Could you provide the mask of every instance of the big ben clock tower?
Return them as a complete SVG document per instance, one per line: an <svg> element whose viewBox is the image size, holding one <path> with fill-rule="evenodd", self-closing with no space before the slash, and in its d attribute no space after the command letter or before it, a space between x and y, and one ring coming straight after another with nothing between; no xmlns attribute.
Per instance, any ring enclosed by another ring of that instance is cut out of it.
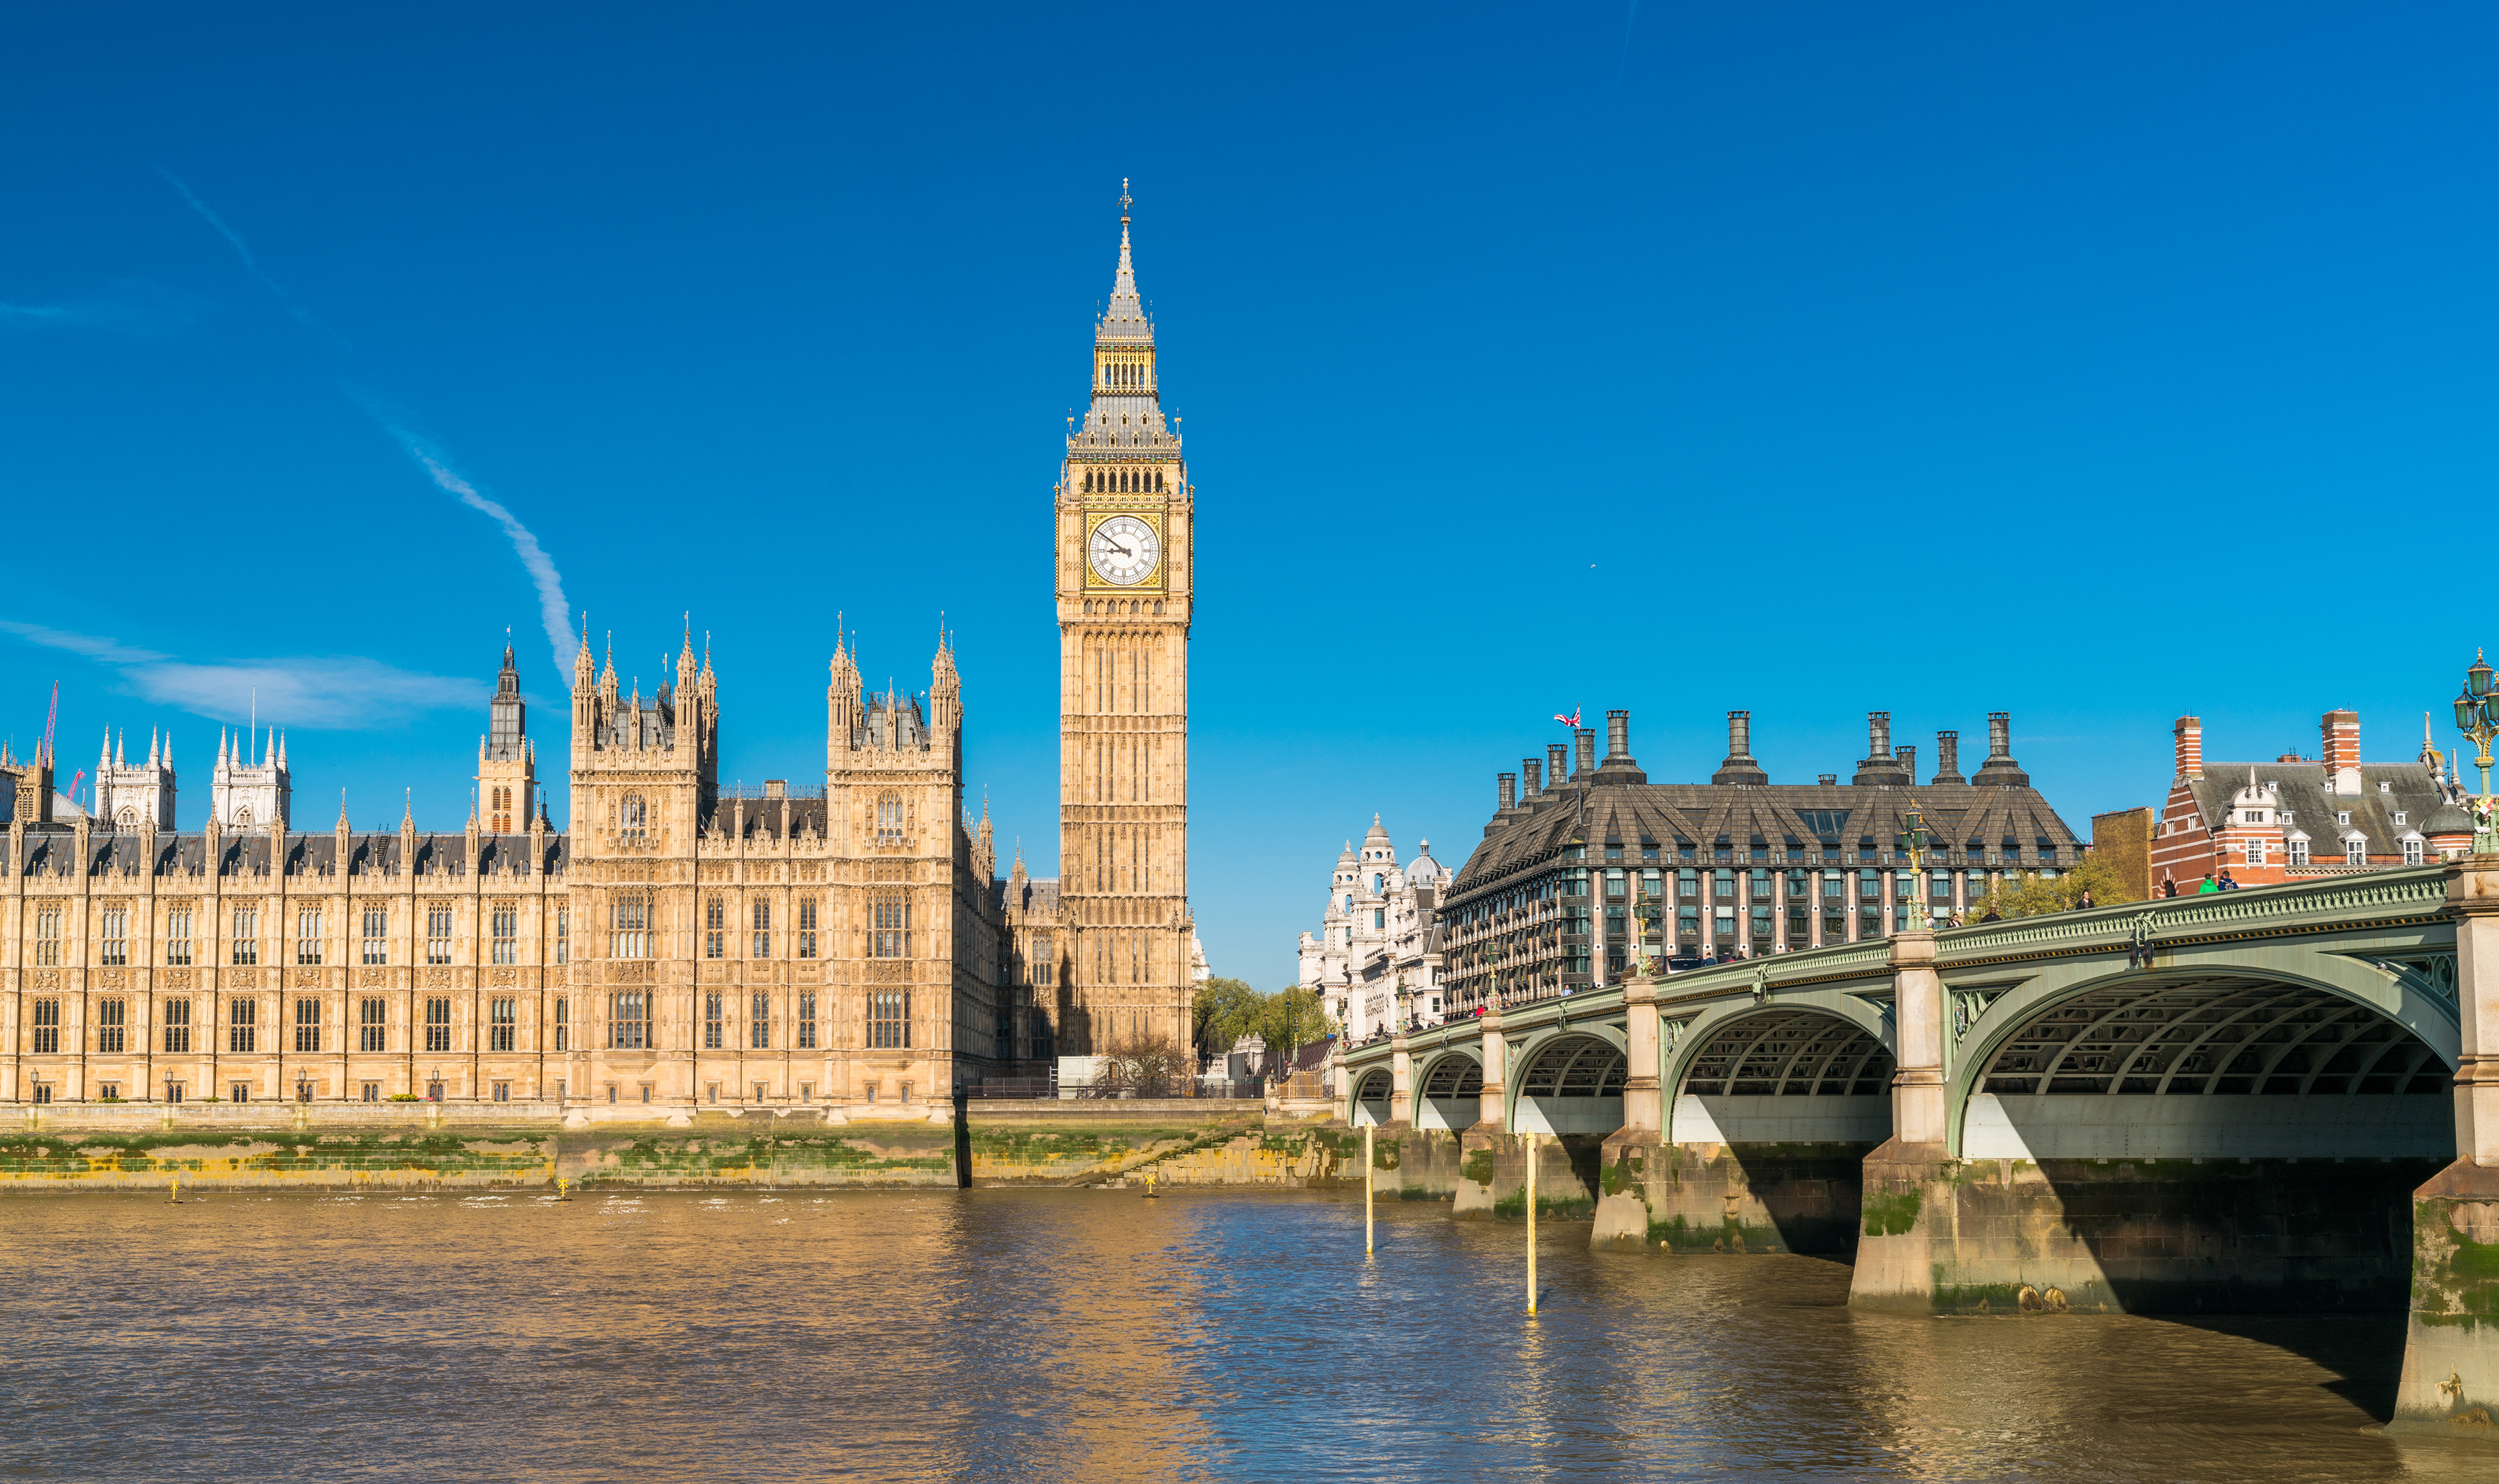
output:
<svg viewBox="0 0 2499 1484"><path fill-rule="evenodd" d="M1179 436L1167 427L1160 404L1154 336L1135 287L1129 239L1129 199L1123 179L1119 258L1113 293L1096 330L1089 406L1080 426L1071 428L1056 496L1056 606L1061 637L1061 849L1058 958L1063 1049L1095 1053L1158 1040L1185 1052L1189 1042L1193 926L1187 902L1187 647L1193 588L1192 497Z"/></svg>

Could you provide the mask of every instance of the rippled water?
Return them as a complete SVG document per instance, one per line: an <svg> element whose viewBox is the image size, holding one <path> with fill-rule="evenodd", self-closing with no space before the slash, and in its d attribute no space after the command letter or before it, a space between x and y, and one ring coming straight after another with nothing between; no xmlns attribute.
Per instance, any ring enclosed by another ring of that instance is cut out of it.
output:
<svg viewBox="0 0 2499 1484"><path fill-rule="evenodd" d="M1591 1256L1584 1224L1545 1227L1540 1318L1522 1316L1522 1228L1448 1220L1445 1206L1383 1207L1379 1256L1362 1257L1359 1205L1293 1194L1006 1191L545 1198L215 1196L172 1207L143 1196L15 1197L0 1204L0 1379L7 1399L0 1476L35 1478L501 1478L1441 1479L1524 1474L1570 1478L2196 1480L2499 1479L2499 1450L2381 1436L2401 1354L2401 1316L2256 1318L2192 1325L2122 1316L1927 1320L1848 1311L1845 1267L1810 1259Z"/></svg>

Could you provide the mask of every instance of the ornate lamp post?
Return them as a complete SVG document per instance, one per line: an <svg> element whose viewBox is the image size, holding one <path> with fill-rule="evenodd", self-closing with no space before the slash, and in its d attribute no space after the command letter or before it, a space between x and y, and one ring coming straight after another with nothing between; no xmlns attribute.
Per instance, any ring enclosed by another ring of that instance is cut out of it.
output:
<svg viewBox="0 0 2499 1484"><path fill-rule="evenodd" d="M1903 830L1896 839L1897 850L1907 856L1913 873L1911 900L1907 906L1908 922L1901 924L1902 930L1921 931L1931 927L1931 916L1928 909L1926 864L1931 836L1924 821L1922 808L1912 799L1905 814Z"/></svg>
<svg viewBox="0 0 2499 1484"><path fill-rule="evenodd" d="M2474 851L2478 855L2499 851L2499 831L2493 823L2494 802L2490 790L2491 741L2499 735L2499 676L2477 650L2477 659L2466 673L2464 690L2453 702L2456 723L2463 735L2475 745L2482 790L2473 811L2476 825Z"/></svg>

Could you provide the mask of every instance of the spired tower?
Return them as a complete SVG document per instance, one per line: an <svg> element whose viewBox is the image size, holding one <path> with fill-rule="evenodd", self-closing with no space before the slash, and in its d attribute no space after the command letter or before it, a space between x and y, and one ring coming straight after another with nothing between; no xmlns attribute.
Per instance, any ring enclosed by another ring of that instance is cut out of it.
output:
<svg viewBox="0 0 2499 1484"><path fill-rule="evenodd" d="M525 733L525 704L520 694L514 653L507 634L507 642L490 710L490 733L479 742L476 806L482 831L493 835L528 830L535 800L535 749Z"/></svg>
<svg viewBox="0 0 2499 1484"><path fill-rule="evenodd" d="M128 764L121 737L109 738L95 772L94 816L100 824L118 829L135 830L148 824L164 832L175 829L177 780L171 758L170 736L152 736L143 763Z"/></svg>
<svg viewBox="0 0 2499 1484"><path fill-rule="evenodd" d="M211 773L211 816L221 829L237 833L259 831L280 836L288 832L291 786L285 742L273 726L265 741L251 734L235 740L221 730L219 754ZM260 761L253 761L255 747L261 748Z"/></svg>
<svg viewBox="0 0 2499 1484"><path fill-rule="evenodd" d="M1179 436L1168 428L1159 403L1156 346L1134 281L1129 236L1131 200L1122 181L1120 243L1112 297L1097 326L1089 405L1082 425L1071 429L1056 493L1056 611L1061 633L1062 697L1060 925L1057 971L1061 1051L1097 1053L1150 1040L1186 1048L1189 1039L1193 926L1186 894L1187 643L1193 592L1192 499Z"/></svg>

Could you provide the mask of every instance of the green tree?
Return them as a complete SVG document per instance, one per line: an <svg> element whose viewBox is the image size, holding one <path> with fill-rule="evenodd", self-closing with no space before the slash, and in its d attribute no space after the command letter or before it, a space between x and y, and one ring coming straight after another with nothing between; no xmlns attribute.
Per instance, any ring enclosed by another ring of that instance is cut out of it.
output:
<svg viewBox="0 0 2499 1484"><path fill-rule="evenodd" d="M1262 1024L1267 997L1245 981L1234 978L1210 978L1196 992L1193 1002L1193 1039L1200 1056L1218 1055L1228 1050L1241 1037L1257 1029Z"/></svg>
<svg viewBox="0 0 2499 1484"><path fill-rule="evenodd" d="M1314 989L1298 984L1267 996L1258 1031L1273 1056L1282 1057L1296 1048L1335 1034L1339 1027L1327 1015L1323 998Z"/></svg>
<svg viewBox="0 0 2499 1484"><path fill-rule="evenodd" d="M2071 910L2087 889L2098 907L2138 899L2136 894L2114 867L2088 855L2080 865L2052 879L2030 873L2002 880L1985 896L1968 908L1964 922L1976 922L1992 911L2004 919Z"/></svg>

